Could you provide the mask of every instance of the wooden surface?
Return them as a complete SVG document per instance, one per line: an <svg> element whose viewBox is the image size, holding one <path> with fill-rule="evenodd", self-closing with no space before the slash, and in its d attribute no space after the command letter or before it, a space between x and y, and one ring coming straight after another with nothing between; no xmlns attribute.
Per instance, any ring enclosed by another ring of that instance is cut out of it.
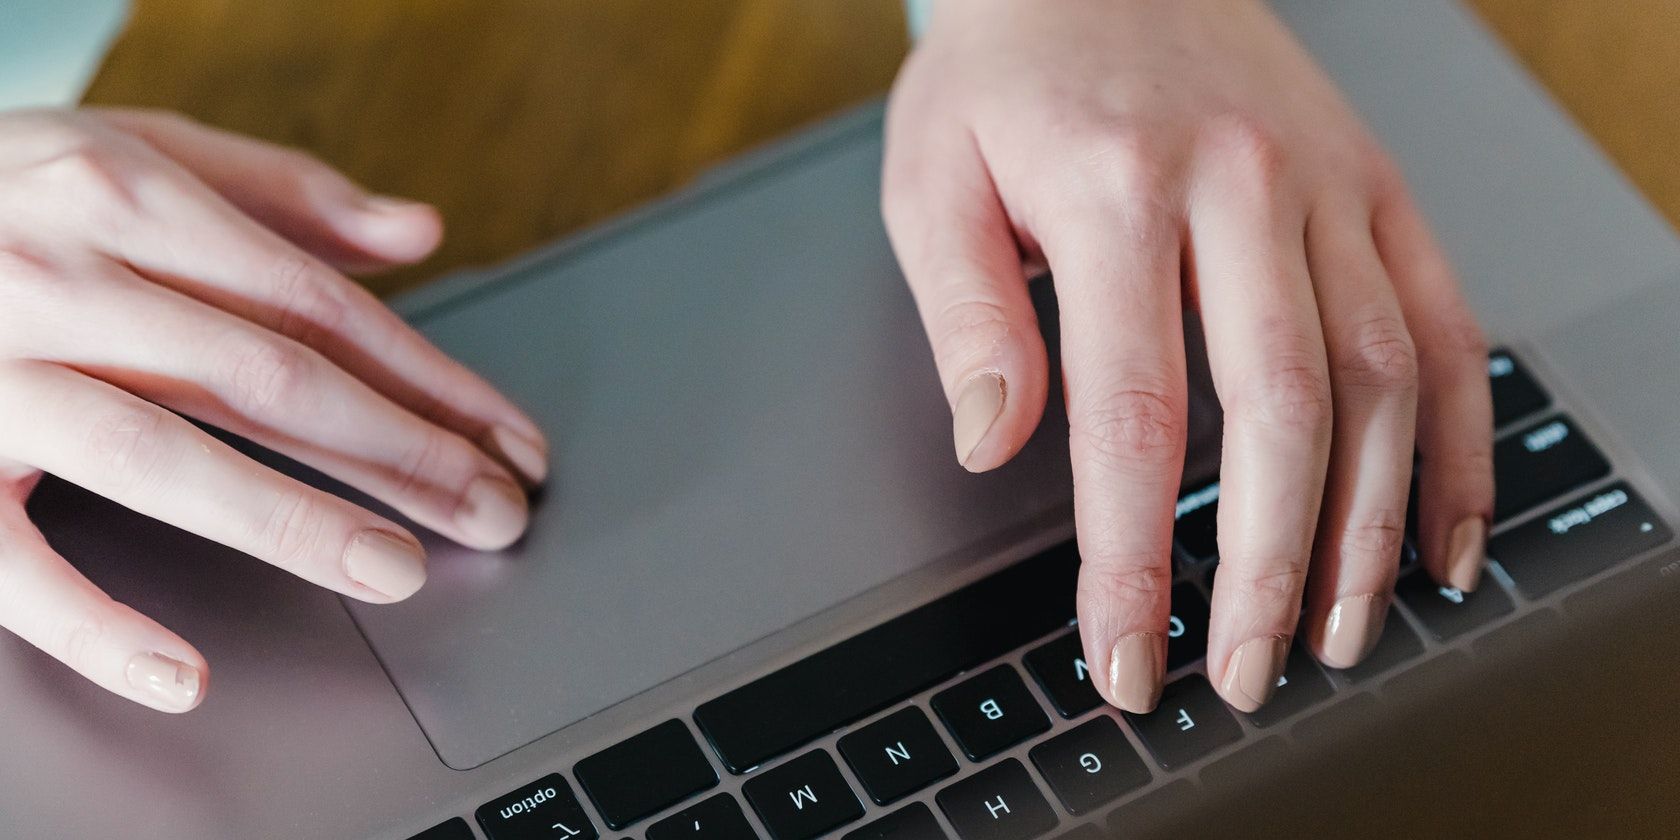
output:
<svg viewBox="0 0 1680 840"><path fill-rule="evenodd" d="M450 230L442 251L423 266L368 281L375 289L388 292L450 268L496 261L671 190L716 161L887 88L907 45L899 0L359 0L331 3L296 0L137 0L132 20L89 92L88 102L168 107L217 125L307 149L377 190L429 200L442 208ZM1478 10L1673 221L1680 216L1680 50L1680 0L1470 0Z"/></svg>

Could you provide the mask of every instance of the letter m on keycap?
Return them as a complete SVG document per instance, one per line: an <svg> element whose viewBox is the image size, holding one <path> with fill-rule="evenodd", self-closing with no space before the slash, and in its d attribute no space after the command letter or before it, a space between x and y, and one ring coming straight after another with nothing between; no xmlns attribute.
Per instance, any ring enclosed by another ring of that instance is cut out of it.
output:
<svg viewBox="0 0 1680 840"><path fill-rule="evenodd" d="M817 804L817 798L809 785L789 792L790 797L795 805L796 810L803 810L804 804L808 801L812 804Z"/></svg>

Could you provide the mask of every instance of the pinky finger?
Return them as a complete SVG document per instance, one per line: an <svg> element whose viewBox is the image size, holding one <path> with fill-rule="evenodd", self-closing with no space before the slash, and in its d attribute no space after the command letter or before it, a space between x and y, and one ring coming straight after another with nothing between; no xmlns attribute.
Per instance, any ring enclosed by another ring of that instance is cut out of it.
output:
<svg viewBox="0 0 1680 840"><path fill-rule="evenodd" d="M20 494L6 493L0 504L0 625L108 691L159 711L181 713L199 706L207 686L207 665L198 651L178 636L128 606L117 602L80 574L50 547L25 515Z"/></svg>

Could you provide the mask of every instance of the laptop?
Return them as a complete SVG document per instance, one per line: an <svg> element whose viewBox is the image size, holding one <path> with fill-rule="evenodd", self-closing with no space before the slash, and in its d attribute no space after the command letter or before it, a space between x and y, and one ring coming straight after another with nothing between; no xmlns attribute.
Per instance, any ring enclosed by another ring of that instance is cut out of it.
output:
<svg viewBox="0 0 1680 840"><path fill-rule="evenodd" d="M496 270L446 279L399 304L427 335L523 403L551 434L555 465L527 537L506 552L483 555L433 540L428 586L398 606L357 604L53 480L36 492L31 511L56 546L106 590L191 639L216 667L208 702L189 716L163 716L107 695L14 638L0 638L0 836L24 838L357 838L447 840L810 838L962 839L1256 836L1680 836L1680 634L1673 632L1680 595L1680 421L1680 240L1462 7L1449 0L1280 0L1280 10L1400 159L1498 347L1488 361L1497 414L1498 510L1485 585L1472 594L1437 588L1408 563L1384 637L1365 664L1334 672L1295 651L1274 701L1255 714L1236 713L1210 693L1201 661L1217 475L1217 411L1202 391L1179 511L1169 683L1156 713L1125 715L1098 702L1075 640L1071 485L1059 399L1020 458L992 474L971 476L950 459L948 409L877 214L881 111L870 106L727 168L675 198ZM1055 302L1035 284L1050 331Z"/></svg>

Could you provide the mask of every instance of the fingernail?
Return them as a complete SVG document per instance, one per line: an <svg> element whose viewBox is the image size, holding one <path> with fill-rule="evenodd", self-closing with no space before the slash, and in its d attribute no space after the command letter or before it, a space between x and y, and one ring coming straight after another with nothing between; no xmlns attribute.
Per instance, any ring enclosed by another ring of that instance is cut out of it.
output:
<svg viewBox="0 0 1680 840"><path fill-rule="evenodd" d="M515 541L523 532L528 522L529 508L525 493L510 481L499 477L486 475L476 478L467 489L461 507L457 513L457 523L477 547L492 550L503 548Z"/></svg>
<svg viewBox="0 0 1680 840"><path fill-rule="evenodd" d="M1142 632L1123 636L1114 644L1111 653L1108 679L1111 699L1120 709L1141 714L1153 710L1162 695L1165 639L1160 633Z"/></svg>
<svg viewBox="0 0 1680 840"><path fill-rule="evenodd" d="M1330 667L1341 668L1352 667L1364 658L1375 645L1381 634L1386 616L1387 598L1377 593L1344 597L1333 606L1324 624L1319 646L1321 660Z"/></svg>
<svg viewBox="0 0 1680 840"><path fill-rule="evenodd" d="M1285 637L1274 636L1252 639L1237 648L1228 663L1220 692L1228 704L1242 712L1253 712L1269 700L1275 691L1284 666L1288 650L1288 641Z"/></svg>
<svg viewBox="0 0 1680 840"><path fill-rule="evenodd" d="M410 596L422 586L426 580L425 551L419 545L382 530L369 529L360 532L349 542L344 555L345 574L354 582L391 600L401 600Z"/></svg>
<svg viewBox="0 0 1680 840"><path fill-rule="evenodd" d="M545 479L547 471L547 447L505 426L498 426L492 429L489 442L494 450L527 481L534 485L539 484Z"/></svg>
<svg viewBox="0 0 1680 840"><path fill-rule="evenodd" d="M133 689L171 711L188 711L198 703L202 682L200 671L193 666L160 653L147 653L134 656L125 667L126 678Z"/></svg>
<svg viewBox="0 0 1680 840"><path fill-rule="evenodd" d="M1006 381L997 373L984 373L971 378L960 393L953 408L953 436L958 460L966 467L972 455L1002 412L1006 396Z"/></svg>
<svg viewBox="0 0 1680 840"><path fill-rule="evenodd" d="M1471 516L1462 521L1451 531L1446 566L1446 578L1451 585L1464 592L1473 592L1477 585L1485 562L1487 527L1485 521L1479 516Z"/></svg>

